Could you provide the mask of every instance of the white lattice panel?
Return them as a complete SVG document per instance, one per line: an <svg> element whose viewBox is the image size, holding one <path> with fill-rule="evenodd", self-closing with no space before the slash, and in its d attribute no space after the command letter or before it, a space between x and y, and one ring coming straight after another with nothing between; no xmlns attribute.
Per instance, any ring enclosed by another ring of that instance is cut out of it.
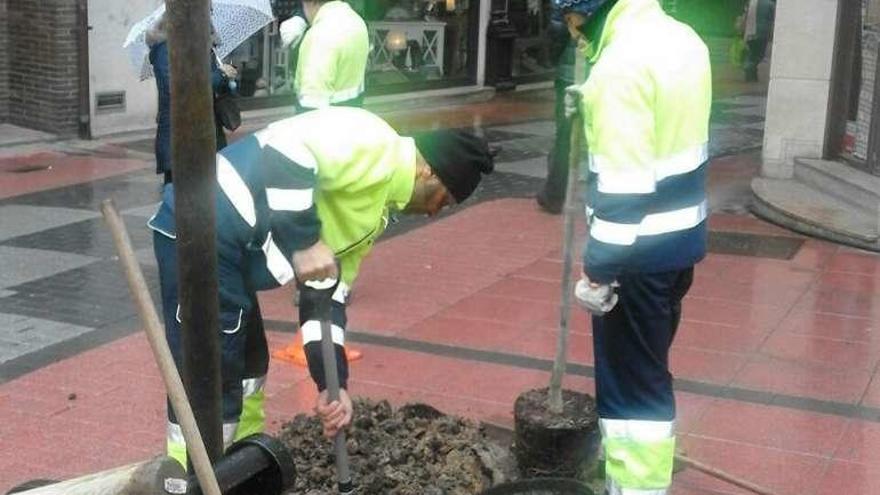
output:
<svg viewBox="0 0 880 495"><path fill-rule="evenodd" d="M370 53L369 64L369 69L377 69L391 65L393 54L392 50L388 47L389 36L403 36L407 41L414 40L418 42L422 50L422 65L426 66L435 67L443 74L443 68L445 37L445 22L415 21L377 21L368 23L371 44L372 48Z"/></svg>

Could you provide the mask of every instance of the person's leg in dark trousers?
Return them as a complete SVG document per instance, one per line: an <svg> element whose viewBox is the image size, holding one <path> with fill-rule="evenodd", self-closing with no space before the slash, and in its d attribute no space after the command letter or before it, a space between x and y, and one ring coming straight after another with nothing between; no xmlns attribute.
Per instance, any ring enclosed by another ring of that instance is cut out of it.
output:
<svg viewBox="0 0 880 495"><path fill-rule="evenodd" d="M748 49L746 55L746 62L744 68L746 81L750 82L754 82L758 81L758 67L765 57L766 53L766 49L768 42L768 38L757 38L752 40L747 41L747 45Z"/></svg>
<svg viewBox="0 0 880 495"><path fill-rule="evenodd" d="M571 127L570 120L566 118L564 104L566 86L572 84L557 78L554 83L555 91L555 127L556 131L554 145L547 157L547 177L543 187L536 199L541 208L550 213L557 214L561 212L565 198L568 179L569 158Z"/></svg>
<svg viewBox="0 0 880 495"><path fill-rule="evenodd" d="M618 303L608 315L592 317L597 403L605 448L607 482L616 488L649 489L663 489L671 476L674 441L675 404L668 362L669 351L680 320L682 300L691 285L693 268L684 270L650 274L626 275L619 278ZM641 479L632 473L648 473Z"/></svg>
<svg viewBox="0 0 880 495"><path fill-rule="evenodd" d="M246 334L245 353L245 366L243 376L242 410L235 439L238 440L265 430L265 395L264 390L269 364L269 352L260 308L255 292L251 292L252 304L245 330Z"/></svg>
<svg viewBox="0 0 880 495"><path fill-rule="evenodd" d="M215 127L216 149L218 152L227 146L227 140L224 128L223 127L219 120L215 116Z"/></svg>
<svg viewBox="0 0 880 495"><path fill-rule="evenodd" d="M259 314L251 304L256 299L246 288L243 275L242 254L236 243L218 235L218 278L220 304L218 337L221 341L221 378L224 444L228 444L241 437L240 433L251 433L262 426L261 421L256 428L253 421L239 428L242 419L262 419L262 387L268 362L268 351L265 347L265 338ZM174 240L155 231L154 236L154 249L159 267L163 312L166 330L166 336L178 369L183 370L183 361L181 339L181 326L178 317L178 295L176 245ZM186 447L179 424L169 404L168 410L167 453L186 467ZM243 414L246 394L256 397L260 409L259 416ZM248 356L254 358L253 364L247 361Z"/></svg>

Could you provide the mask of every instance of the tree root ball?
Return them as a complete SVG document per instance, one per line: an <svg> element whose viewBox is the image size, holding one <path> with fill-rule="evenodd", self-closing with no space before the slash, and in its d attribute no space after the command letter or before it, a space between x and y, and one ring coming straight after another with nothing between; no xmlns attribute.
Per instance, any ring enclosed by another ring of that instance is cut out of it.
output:
<svg viewBox="0 0 880 495"><path fill-rule="evenodd" d="M514 452L520 473L524 478L543 477L558 477L585 480L591 476L595 467L601 436L599 432L595 401L590 395L567 390L562 391L563 409L560 415L549 410L548 400L549 388L526 391L517 398L514 408L515 423L514 442Z"/></svg>

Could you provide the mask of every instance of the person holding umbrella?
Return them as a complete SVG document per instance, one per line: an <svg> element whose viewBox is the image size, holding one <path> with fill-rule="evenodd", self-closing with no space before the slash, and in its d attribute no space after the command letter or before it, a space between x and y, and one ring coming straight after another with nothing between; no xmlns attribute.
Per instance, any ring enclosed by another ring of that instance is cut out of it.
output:
<svg viewBox="0 0 880 495"><path fill-rule="evenodd" d="M591 72L585 84L569 89L567 111L582 114L589 155L587 212L589 228L583 259L583 276L574 289L577 301L592 314L597 406L604 446L606 485L608 494L664 495L670 486L675 448L675 403L668 357L681 315L681 303L692 282L694 265L706 255L708 207L705 192L708 131L711 100L711 72L708 48L691 28L666 15L657 0L555 0L562 9L572 37L586 39Z"/></svg>
<svg viewBox="0 0 880 495"><path fill-rule="evenodd" d="M346 389L348 368L344 347L346 319L344 294L393 212L434 215L448 205L465 201L478 185L483 174L492 172L494 160L485 140L459 131L437 131L414 137L399 136L385 121L361 108L326 107L282 120L235 142L218 153L216 213L220 307L224 440L227 444L264 430L263 393L269 358L256 292L288 284L338 277L340 281L332 300L332 331L341 389L339 401L328 402L322 362L320 320L313 291L300 290L299 317L309 370L320 392L316 405L326 435L331 437L351 421L352 405ZM168 342L179 367L182 360L177 281L173 184L166 185L161 205L148 224L154 232L154 250L159 269L162 304ZM168 455L186 464L186 452L182 431L169 409Z"/></svg>
<svg viewBox="0 0 880 495"><path fill-rule="evenodd" d="M166 184L172 180L170 157L170 80L169 49L166 39L166 8L164 1L152 12L131 27L122 46L127 52L142 81L155 77L158 96L157 129L155 149L157 164L157 173L164 174ZM211 7L211 21L214 43L212 61L212 84L215 97L234 90L231 84L237 76L236 68L221 62L234 49L273 20L273 13L269 0L213 0ZM220 121L215 121L218 150L226 145L226 138Z"/></svg>
<svg viewBox="0 0 880 495"><path fill-rule="evenodd" d="M156 118L157 128L155 142L156 172L163 175L165 184L172 182L171 146L170 83L170 73L169 50L167 42L167 17L163 14L152 28L145 34L145 41L149 48L149 59L155 79L157 92L157 114ZM211 56L212 89L215 96L231 91L229 83L237 78L237 70L231 65L219 63L216 57ZM226 137L221 123L215 117L216 146L218 151L227 145Z"/></svg>

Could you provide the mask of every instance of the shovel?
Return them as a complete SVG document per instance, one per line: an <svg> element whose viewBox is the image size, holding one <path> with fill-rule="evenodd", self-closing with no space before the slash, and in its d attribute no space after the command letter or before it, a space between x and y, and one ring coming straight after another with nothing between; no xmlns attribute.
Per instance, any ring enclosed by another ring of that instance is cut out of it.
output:
<svg viewBox="0 0 880 495"><path fill-rule="evenodd" d="M329 403L339 399L340 395L339 378L337 372L336 350L332 339L331 318L331 312L332 296L339 282L334 279L327 279L320 281L310 281L303 284L309 289L314 291L316 295L316 311L320 318L321 336L321 345L325 380L327 388ZM350 471L345 430L339 430L334 439L334 449L337 479L338 493L342 495L352 494L355 490Z"/></svg>

